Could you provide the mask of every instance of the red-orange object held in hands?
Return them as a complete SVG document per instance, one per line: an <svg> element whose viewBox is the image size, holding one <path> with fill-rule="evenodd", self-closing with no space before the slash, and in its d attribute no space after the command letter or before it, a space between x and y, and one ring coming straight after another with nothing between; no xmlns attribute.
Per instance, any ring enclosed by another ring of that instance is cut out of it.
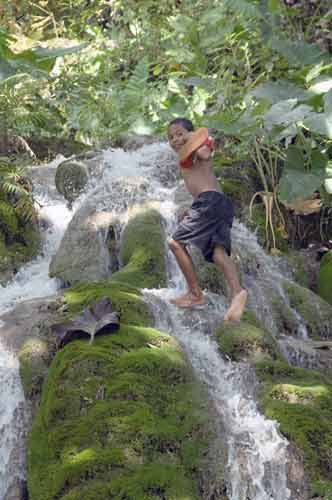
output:
<svg viewBox="0 0 332 500"><path fill-rule="evenodd" d="M208 128L199 128L191 133L186 143L182 147L179 152L179 157L180 161L185 160L201 146L202 146L204 142L208 139Z"/></svg>

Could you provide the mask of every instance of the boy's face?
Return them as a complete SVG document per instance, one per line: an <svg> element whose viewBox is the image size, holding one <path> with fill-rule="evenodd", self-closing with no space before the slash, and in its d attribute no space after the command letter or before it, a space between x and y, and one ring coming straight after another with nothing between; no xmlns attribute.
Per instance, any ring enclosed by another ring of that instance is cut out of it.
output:
<svg viewBox="0 0 332 500"><path fill-rule="evenodd" d="M168 129L168 140L170 145L175 152L178 152L181 148L187 141L192 132L189 131L180 124L172 124Z"/></svg>

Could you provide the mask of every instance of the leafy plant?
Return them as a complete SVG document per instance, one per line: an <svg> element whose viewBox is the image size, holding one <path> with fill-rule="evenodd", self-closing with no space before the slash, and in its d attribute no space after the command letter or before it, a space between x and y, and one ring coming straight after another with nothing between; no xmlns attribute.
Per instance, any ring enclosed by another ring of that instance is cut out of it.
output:
<svg viewBox="0 0 332 500"><path fill-rule="evenodd" d="M0 164L0 200L2 200L2 210L5 210L5 204L7 207L7 213L12 212L12 207L14 207L16 213L19 218L27 222L33 220L36 216L36 212L34 206L34 201L32 196L30 183L24 175L24 167L15 166L8 162L2 160Z"/></svg>

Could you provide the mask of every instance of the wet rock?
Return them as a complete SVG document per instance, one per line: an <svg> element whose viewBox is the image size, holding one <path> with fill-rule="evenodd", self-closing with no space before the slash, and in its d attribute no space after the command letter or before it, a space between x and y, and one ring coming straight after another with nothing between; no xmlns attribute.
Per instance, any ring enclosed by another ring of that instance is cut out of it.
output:
<svg viewBox="0 0 332 500"><path fill-rule="evenodd" d="M133 134L131 135L125 134L121 136L116 140L111 143L111 147L120 147L127 151L133 151L138 149L146 145L152 144L160 141L159 139L153 136L147 135L141 135ZM102 145L105 147L107 144Z"/></svg>
<svg viewBox="0 0 332 500"><path fill-rule="evenodd" d="M17 479L12 485L9 490L6 494L3 500L29 500L27 485L26 481L20 480L22 479Z"/></svg>
<svg viewBox="0 0 332 500"><path fill-rule="evenodd" d="M12 351L17 353L20 363L20 373L25 395L29 404L30 412L33 415L38 407L40 398L42 384L47 373L48 369L57 349L56 337L51 331L50 326L64 317L64 304L62 298L47 297L42 299L27 300L20 303L11 311L0 316L0 336L4 344Z"/></svg>
<svg viewBox="0 0 332 500"><path fill-rule="evenodd" d="M290 363L294 366L318 370L328 375L332 375L332 341L317 341L298 339L288 337L279 341L282 349Z"/></svg>
<svg viewBox="0 0 332 500"><path fill-rule="evenodd" d="M254 316L253 313L245 312L242 321L238 322L222 322L216 331L216 336L221 352L225 355L236 361L241 361L253 363L265 360L270 360L280 358L281 356L277 343L269 333L263 329Z"/></svg>
<svg viewBox="0 0 332 500"><path fill-rule="evenodd" d="M312 339L328 339L332 338L332 306L320 297L311 291L294 283L286 282L285 281L284 288L288 295L291 307L294 308L303 319L309 335Z"/></svg>
<svg viewBox="0 0 332 500"><path fill-rule="evenodd" d="M68 160L60 164L57 168L55 176L55 184L57 189L59 193L61 193L68 202L70 206L76 198L83 192L88 182L89 176L87 168L83 163L72 160Z"/></svg>
<svg viewBox="0 0 332 500"><path fill-rule="evenodd" d="M271 362L265 361L256 364L256 373L260 381L259 398L268 418L277 420L280 425L280 430L290 442L294 457L289 464L289 485L295 485L295 492L299 490L299 495L294 497L295 500L301 500L314 497L317 492L331 488L331 456L330 452L332 440L332 385L325 375L313 370L291 367L283 362L277 361Z"/></svg>
<svg viewBox="0 0 332 500"><path fill-rule="evenodd" d="M117 224L111 212L107 211L97 210L95 202L92 200L86 203L77 211L69 224L56 254L51 261L49 270L50 276L59 278L67 285L71 285L78 282L101 281L108 278L111 273L111 268L117 267L117 263L113 252L113 263L108 248L110 241L111 227Z"/></svg>

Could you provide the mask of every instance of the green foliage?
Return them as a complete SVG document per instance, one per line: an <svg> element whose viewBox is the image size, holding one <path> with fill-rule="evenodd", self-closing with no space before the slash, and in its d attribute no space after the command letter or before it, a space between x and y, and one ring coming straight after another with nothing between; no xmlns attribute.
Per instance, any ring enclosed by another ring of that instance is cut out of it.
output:
<svg viewBox="0 0 332 500"><path fill-rule="evenodd" d="M101 0L75 2L75 13L70 0L34 2L22 0L19 4L24 17L20 24L12 19L17 13L14 7L3 9L3 23L9 30L0 32L0 48L2 56L2 75L7 77L0 86L0 108L5 126L11 133L26 136L37 135L71 137L86 144L96 144L106 138L128 131L154 134L164 132L166 124L171 117L186 115L198 124L213 127L230 137L230 143L237 155L244 155L257 141L280 152L279 159L282 167L274 180L266 171L265 180L274 186L275 206L278 194L281 200L290 202L299 197L310 197L317 189L325 201L326 187L323 166L316 167L315 156L331 157L327 152L332 142L332 62L327 50L329 25L331 18L328 1L323 0L314 6L299 1L292 7L279 0L242 0L207 3L201 0L158 2L154 0L108 2ZM302 169L288 161L290 144L303 149Z"/></svg>
<svg viewBox="0 0 332 500"><path fill-rule="evenodd" d="M13 221L13 217L18 217L26 222L32 220L35 215L35 211L29 182L24 177L24 168L22 167L13 165L2 160L0 164L0 199L4 200L1 205L5 225L7 219L7 225L10 231L16 232L17 228L17 224L13 222L12 223L8 225L8 216Z"/></svg>

